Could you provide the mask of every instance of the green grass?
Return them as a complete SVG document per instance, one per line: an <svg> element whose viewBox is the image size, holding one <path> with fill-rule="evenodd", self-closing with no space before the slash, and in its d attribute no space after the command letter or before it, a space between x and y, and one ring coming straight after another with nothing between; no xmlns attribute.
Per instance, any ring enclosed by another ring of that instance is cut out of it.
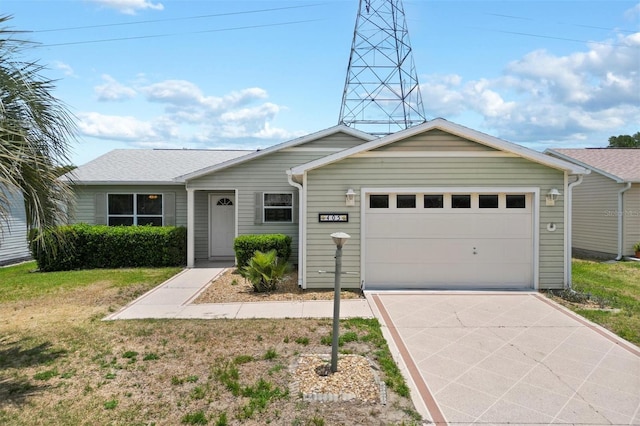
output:
<svg viewBox="0 0 640 426"><path fill-rule="evenodd" d="M372 344L376 348L374 354L384 375L385 384L399 395L408 398L410 395L410 391L399 368L394 361L377 319L357 318L353 318L340 321L342 326L349 331L340 336L340 338L347 337L345 340L350 342L358 340Z"/></svg>
<svg viewBox="0 0 640 426"><path fill-rule="evenodd" d="M583 260L573 260L573 289L579 293L583 293L612 309L586 309L578 305L570 305L572 310L590 320L603 326L623 338L635 344L640 346L640 262L619 262L612 264Z"/></svg>
<svg viewBox="0 0 640 426"><path fill-rule="evenodd" d="M164 269L75 271L60 273L34 273L35 263L0 268L0 312L6 312L0 324L0 424L9 426L42 423L43 418L52 426L86 423L88 418L95 424L155 424L160 418L162 424L294 424L298 420L306 426L308 419L320 419L316 424L367 424L367 406L355 406L346 413L334 410L331 405L313 405L300 401L301 408L292 411L288 408L297 403L298 395L289 395L288 386L291 374L287 367L298 357L300 349L320 339L332 325L328 320L294 319L272 320L160 320L102 321L104 316L171 276L177 268ZM373 354L382 361L389 357L376 320L350 320L341 323L347 336L345 347L364 355ZM411 409L411 401L401 397L398 402L381 408L380 424L396 424L403 419L411 420L400 408ZM387 383L397 383L387 363L382 362ZM289 336L290 343L282 344L284 336Z"/></svg>
<svg viewBox="0 0 640 426"><path fill-rule="evenodd" d="M66 290L84 287L100 282L107 282L116 287L125 287L138 283L145 283L150 281L159 283L164 281L179 272L181 268L173 267L167 268L100 269L39 273L35 261L4 268L0 268L0 303L20 300L24 301Z"/></svg>

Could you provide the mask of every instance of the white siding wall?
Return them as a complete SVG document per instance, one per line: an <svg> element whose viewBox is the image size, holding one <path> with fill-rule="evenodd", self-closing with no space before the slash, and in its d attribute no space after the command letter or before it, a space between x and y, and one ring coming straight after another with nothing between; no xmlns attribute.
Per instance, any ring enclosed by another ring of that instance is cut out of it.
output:
<svg viewBox="0 0 640 426"><path fill-rule="evenodd" d="M8 213L8 217L0 217L0 265L7 264L26 259L30 257L27 239L27 226L23 199L21 195L6 191L3 186L1 189L9 201L7 207Z"/></svg>
<svg viewBox="0 0 640 426"><path fill-rule="evenodd" d="M573 189L572 217L573 221L572 246L578 249L610 254L613 258L617 253L618 219L617 215L618 205L618 192L625 186L616 183L611 179L600 174L594 172L585 176L582 183Z"/></svg>
<svg viewBox="0 0 640 426"><path fill-rule="evenodd" d="M562 189L564 184L564 173L520 158L350 158L309 172L307 179L307 287L312 288L333 287L333 276L318 274L317 270L332 269L335 246L329 236L331 232L342 231L350 234L351 238L343 250L343 270L360 274L360 196L356 196L356 207L345 207L345 191L352 187L358 194L361 187L392 188L413 187L540 187L540 235L539 278L540 288L563 288L564 281L564 197L560 197L553 208L545 206L545 194L552 188ZM322 212L349 212L349 223L318 223L318 215ZM360 275L345 275L342 279L344 286L356 288L360 286ZM557 232L548 232L545 225L551 221L557 224Z"/></svg>
<svg viewBox="0 0 640 426"><path fill-rule="evenodd" d="M624 193L624 203L623 207L624 215L623 229L624 241L623 245L624 249L624 255L634 255L633 245L636 243L640 242L640 183L634 183L628 191Z"/></svg>

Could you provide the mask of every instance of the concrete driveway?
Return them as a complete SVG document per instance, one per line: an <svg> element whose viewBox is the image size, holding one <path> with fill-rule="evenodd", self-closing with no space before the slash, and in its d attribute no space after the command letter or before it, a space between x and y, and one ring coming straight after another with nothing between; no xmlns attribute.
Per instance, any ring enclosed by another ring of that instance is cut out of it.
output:
<svg viewBox="0 0 640 426"><path fill-rule="evenodd" d="M400 293L380 292L366 294L375 315L383 321L383 330L393 352L411 383L414 403L423 416L439 425L482 424L499 424L538 425L545 424L640 425L640 349L576 315L536 293L430 292Z"/></svg>

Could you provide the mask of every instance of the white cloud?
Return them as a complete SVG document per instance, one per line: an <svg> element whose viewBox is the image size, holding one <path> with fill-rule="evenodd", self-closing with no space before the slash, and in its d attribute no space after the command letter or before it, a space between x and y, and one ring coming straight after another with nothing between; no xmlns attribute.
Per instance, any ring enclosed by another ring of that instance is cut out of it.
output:
<svg viewBox="0 0 640 426"><path fill-rule="evenodd" d="M640 18L640 2L637 4L626 11L625 11L624 15L626 19L637 24L638 18Z"/></svg>
<svg viewBox="0 0 640 426"><path fill-rule="evenodd" d="M126 101L132 98L138 93L144 94L147 103L141 107L154 118L147 121L142 121L133 117L135 113L124 116L105 115L97 112L89 112L80 115L79 128L83 135L129 142L136 146L176 146L181 147L235 145L242 142L257 145L264 144L264 140L277 141L299 136L301 132L292 132L272 126L272 122L284 107L266 101L268 94L264 89L253 87L231 92L220 96L210 96L205 94L202 89L193 83L185 80L168 80L150 84L146 82L140 86L128 87L119 83L110 76L104 74L103 79L105 83L94 88L101 100L113 100ZM138 111L141 106L136 104ZM123 104L123 110L128 106Z"/></svg>
<svg viewBox="0 0 640 426"><path fill-rule="evenodd" d="M153 3L152 1L144 0L89 0L108 8L114 9L123 14L135 15L137 11L148 9L160 11L164 9L163 3Z"/></svg>
<svg viewBox="0 0 640 426"><path fill-rule="evenodd" d="M167 80L160 83L153 84L145 87L141 90L147 95L147 99L151 102L155 102L171 104L176 106L202 103L204 98L200 89L194 84L190 82L182 80Z"/></svg>
<svg viewBox="0 0 640 426"><path fill-rule="evenodd" d="M77 77L73 69L70 65L65 63L61 61L54 61L52 64L54 68L59 70L63 72L65 76L73 77Z"/></svg>
<svg viewBox="0 0 640 426"><path fill-rule="evenodd" d="M458 75L433 75L423 79L424 83L421 87L424 102L429 114L439 116L472 114L482 117L484 127L501 137L523 143L534 143L546 140L556 144L560 141L580 140L595 132L617 134L618 130L630 124L637 126L640 120L640 32L604 42L588 44L587 50L563 56L558 56L544 50L534 51L506 65L503 76L492 79L462 81Z"/></svg>
<svg viewBox="0 0 640 426"><path fill-rule="evenodd" d="M96 86L94 90L98 96L98 101L121 101L133 98L137 93L135 89L121 84L112 77L106 74L101 77L105 84Z"/></svg>
<svg viewBox="0 0 640 426"><path fill-rule="evenodd" d="M154 128L153 123L139 120L131 116L120 116L106 115L94 112L78 113L78 127L80 132L85 136L94 137L104 139L111 139L127 141L139 141L156 140L160 137L158 133Z"/></svg>

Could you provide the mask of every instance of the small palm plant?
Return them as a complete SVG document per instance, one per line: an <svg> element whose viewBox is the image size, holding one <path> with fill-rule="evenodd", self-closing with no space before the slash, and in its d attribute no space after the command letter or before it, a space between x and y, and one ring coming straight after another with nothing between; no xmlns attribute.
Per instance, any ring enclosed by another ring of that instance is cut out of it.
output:
<svg viewBox="0 0 640 426"><path fill-rule="evenodd" d="M240 274L252 283L255 292L268 292L276 290L278 284L289 270L289 265L278 258L276 250L272 250L266 253L260 251L256 251L247 266L240 269Z"/></svg>

